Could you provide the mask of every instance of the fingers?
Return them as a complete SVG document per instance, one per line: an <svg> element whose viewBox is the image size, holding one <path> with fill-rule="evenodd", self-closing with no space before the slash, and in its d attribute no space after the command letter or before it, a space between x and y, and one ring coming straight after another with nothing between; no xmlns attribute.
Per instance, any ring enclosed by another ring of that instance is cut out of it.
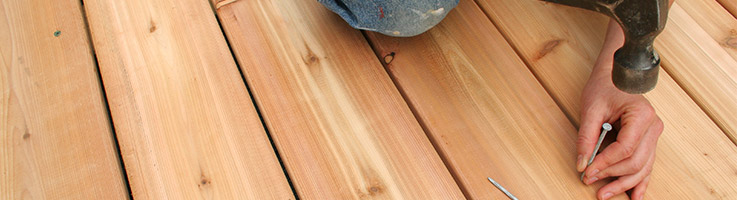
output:
<svg viewBox="0 0 737 200"><path fill-rule="evenodd" d="M631 157L640 144L642 138L647 132L650 127L654 122L657 117L651 107L645 107L640 111L628 112L622 115L621 120L622 124L622 128L617 138L617 141L611 144L598 155L590 166L586 170L586 176L592 177L601 170L608 168L614 164Z"/></svg>
<svg viewBox="0 0 737 200"><path fill-rule="evenodd" d="M634 187L644 183L646 188L648 182L645 182L645 178L650 174L654 160L654 159L648 161L645 168L637 173L636 174L619 177L618 179L602 187L597 193L597 197L600 199L608 199L617 194L622 193ZM644 188L641 188L634 192L644 193Z"/></svg>
<svg viewBox="0 0 737 200"><path fill-rule="evenodd" d="M655 155L654 152L649 152L648 154L644 154L643 158L637 158L633 157L616 164L600 172L593 176L589 177L588 176L584 177L584 183L589 185L599 180L604 179L608 177L614 177L625 176L635 174L645 169L646 165L650 160L654 160Z"/></svg>
<svg viewBox="0 0 737 200"><path fill-rule="evenodd" d="M576 141L578 155L577 160L576 168L578 172L583 172L587 165L590 157L594 149L599 137L601 126L605 121L605 111L601 109L597 110L588 111L582 115L582 120L581 125L579 130L577 142Z"/></svg>
<svg viewBox="0 0 737 200"><path fill-rule="evenodd" d="M642 200L644 197L645 192L649 184L650 178L650 174L643 179L643 181L636 186L635 187L631 195L631 199L636 200Z"/></svg>
<svg viewBox="0 0 737 200"><path fill-rule="evenodd" d="M588 177L584 177L584 181L586 184L590 184L596 181L609 177L623 176L637 173L645 167L645 165L649 160L654 159L655 151L655 146L656 148L658 138L663 129L662 121L657 120L648 130L633 156L604 169L592 176Z"/></svg>

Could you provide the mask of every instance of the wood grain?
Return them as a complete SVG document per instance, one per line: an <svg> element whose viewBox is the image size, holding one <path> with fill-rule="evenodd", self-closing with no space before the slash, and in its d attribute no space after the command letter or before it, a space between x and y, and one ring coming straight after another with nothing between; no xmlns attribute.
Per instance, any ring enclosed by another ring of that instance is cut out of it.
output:
<svg viewBox="0 0 737 200"><path fill-rule="evenodd" d="M201 198L224 199L294 199L291 190L257 114L210 6L207 1L191 0L164 0L158 1L136 0L117 1L97 0L85 0L84 5L87 12L94 44L97 51L100 68L134 199L180 199Z"/></svg>
<svg viewBox="0 0 737 200"><path fill-rule="evenodd" d="M250 1L213 1L224 29L261 111L299 196L305 199L462 199L463 195L399 93L359 31L352 29L337 16L315 1L291 0L254 0Z"/></svg>
<svg viewBox="0 0 737 200"><path fill-rule="evenodd" d="M477 0L480 5L520 54L553 97L575 123L579 122L580 94L601 47L608 18L593 12L536 1ZM666 125L666 129L658 143L656 163L645 199L669 199L680 198L693 199L716 198L737 198L737 172L737 148L714 123L689 97L673 80L666 72L661 71L658 87L646 95ZM672 48L666 45L660 48ZM688 36L680 36L685 40Z"/></svg>
<svg viewBox="0 0 737 200"><path fill-rule="evenodd" d="M737 19L734 18L715 1L679 1L674 5L669 14L670 19L667 30L662 33L655 44L663 61L663 69L669 73L730 138L737 145Z"/></svg>
<svg viewBox="0 0 737 200"><path fill-rule="evenodd" d="M0 101L0 199L127 199L126 184L123 177L97 71L90 46L79 1L70 0L38 1L4 0L0 2L0 79L2 94Z"/></svg>
<svg viewBox="0 0 737 200"><path fill-rule="evenodd" d="M734 17L737 18L737 1L731 0L717 0L725 9L729 10Z"/></svg>
<svg viewBox="0 0 737 200"><path fill-rule="evenodd" d="M374 33L367 33L378 56L388 61L386 66L465 192L471 199L508 199L505 195L491 184L485 177L492 177L520 199L594 199L598 188L604 183L587 187L581 182L575 168L576 151L575 146L577 132L575 128L490 21L473 1L460 1L459 5L449 13L446 19L428 32L412 38L394 38ZM628 198L622 194L618 198Z"/></svg>

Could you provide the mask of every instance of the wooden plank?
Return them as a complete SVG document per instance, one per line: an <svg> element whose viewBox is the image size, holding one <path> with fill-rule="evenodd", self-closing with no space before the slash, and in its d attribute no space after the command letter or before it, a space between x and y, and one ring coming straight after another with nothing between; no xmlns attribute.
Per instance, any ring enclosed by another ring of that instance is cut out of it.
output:
<svg viewBox="0 0 737 200"><path fill-rule="evenodd" d="M737 1L731 0L717 0L724 8L730 11L735 18L737 18Z"/></svg>
<svg viewBox="0 0 737 200"><path fill-rule="evenodd" d="M558 5L533 1L479 0L480 5L517 50L546 88L575 123L579 122L580 94L601 47L608 18L592 12ZM737 174L733 172L737 167L737 149L724 134L672 79L667 73L661 71L659 83L656 89L646 95L667 127L659 141L656 161L646 199L666 199L683 198L692 199L715 198L737 198Z"/></svg>
<svg viewBox="0 0 737 200"><path fill-rule="evenodd" d="M473 1L460 1L459 5L438 25L425 34L410 38L395 38L373 33L367 33L378 56L386 58L387 68L427 131L442 156L467 195L473 199L507 199L505 195L488 182L487 177L492 177L521 199L595 199L597 189L603 182L590 186L583 185L575 168L577 130L567 118L490 21ZM627 199L626 194L617 197Z"/></svg>
<svg viewBox="0 0 737 200"><path fill-rule="evenodd" d="M0 199L127 199L126 185L116 151L116 147L99 80L84 22L80 2L72 0L38 1L5 0L0 2L0 85L3 93L0 102L0 175Z"/></svg>
<svg viewBox="0 0 737 200"><path fill-rule="evenodd" d="M352 29L336 15L326 9L316 1L290 0L253 0L249 1L213 1L224 29L261 111L299 196L306 199L356 199L360 198L415 199L460 199L464 197L406 104L359 31Z"/></svg>
<svg viewBox="0 0 737 200"><path fill-rule="evenodd" d="M670 23L667 30L663 32L655 44L663 60L663 69L669 73L730 138L733 142L737 143L737 101L737 61L737 20L714 1L680 1L675 4L670 12Z"/></svg>
<svg viewBox="0 0 737 200"><path fill-rule="evenodd" d="M94 44L98 54L101 73L108 96L114 122L134 198L149 199L178 199L201 198L226 199L294 199L293 195L273 149L257 114L208 1L196 0L165 0L161 1L131 0L122 1L86 0L84 5L88 14Z"/></svg>

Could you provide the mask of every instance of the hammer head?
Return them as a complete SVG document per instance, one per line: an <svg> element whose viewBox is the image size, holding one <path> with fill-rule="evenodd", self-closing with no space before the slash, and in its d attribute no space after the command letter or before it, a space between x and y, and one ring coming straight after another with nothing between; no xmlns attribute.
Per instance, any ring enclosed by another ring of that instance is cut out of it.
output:
<svg viewBox="0 0 737 200"><path fill-rule="evenodd" d="M656 37L664 28L667 20L668 6L668 0L542 0L544 1L596 11L607 15L614 19L623 29L625 36L625 43L623 47L617 50L614 57L614 64L612 74L612 79L616 87L625 92L633 94L640 94L645 93L653 89L657 82L660 60L658 55L652 46Z"/></svg>

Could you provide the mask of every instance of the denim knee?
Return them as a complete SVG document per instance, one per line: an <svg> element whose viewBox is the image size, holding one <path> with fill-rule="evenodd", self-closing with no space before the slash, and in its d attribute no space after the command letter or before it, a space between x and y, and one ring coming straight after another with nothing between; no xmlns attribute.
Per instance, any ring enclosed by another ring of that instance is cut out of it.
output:
<svg viewBox="0 0 737 200"><path fill-rule="evenodd" d="M389 36L408 37L420 34L430 29L442 20L447 14L452 9L457 5L459 0L317 0L321 3L340 16L351 26L357 29L367 30L382 33Z"/></svg>

